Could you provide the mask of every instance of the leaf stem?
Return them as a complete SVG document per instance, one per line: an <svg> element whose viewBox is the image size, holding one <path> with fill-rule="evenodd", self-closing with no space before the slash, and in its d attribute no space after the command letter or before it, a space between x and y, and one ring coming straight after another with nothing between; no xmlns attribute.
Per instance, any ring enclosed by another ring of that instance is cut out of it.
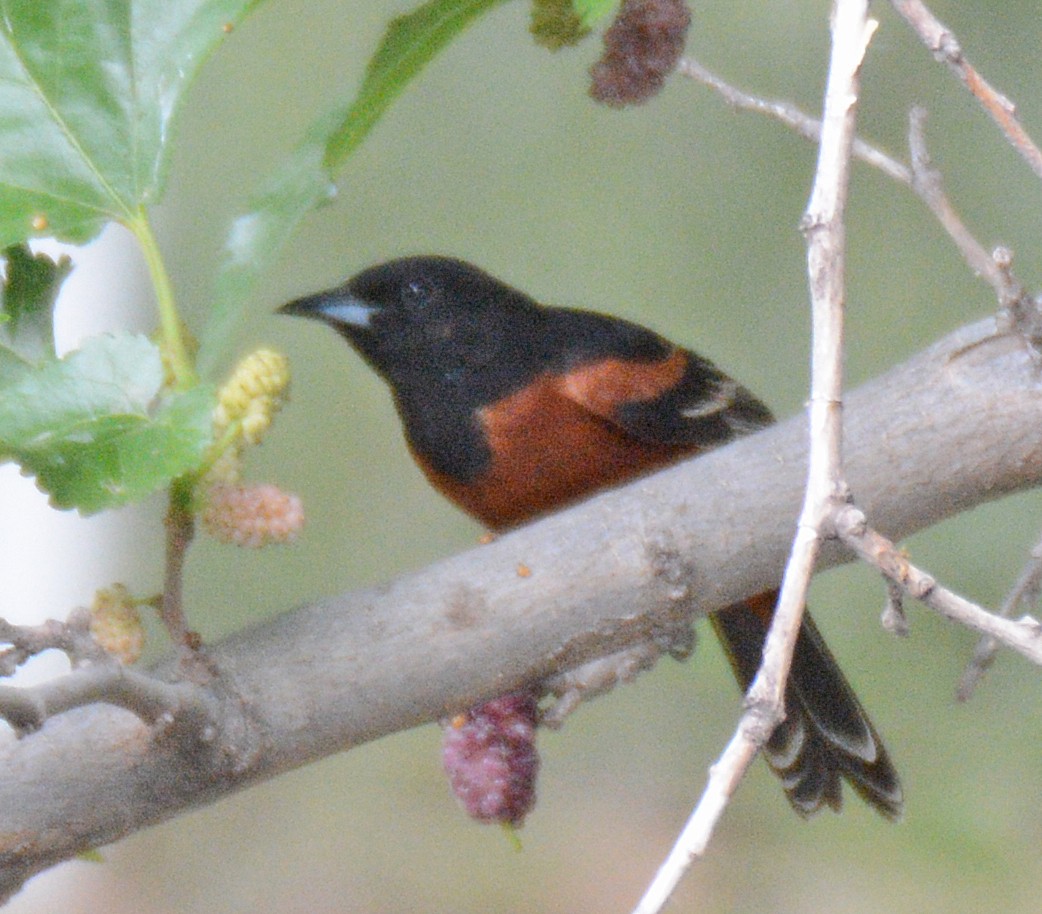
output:
<svg viewBox="0 0 1042 914"><path fill-rule="evenodd" d="M181 655L182 664L191 665L198 647L198 636L189 629L183 606L183 589L184 567L187 551L195 532L195 518L192 508L193 484L186 476L173 481L170 489L167 513L164 521L166 529L166 547L164 587L160 609L160 618L170 637Z"/></svg>
<svg viewBox="0 0 1042 914"><path fill-rule="evenodd" d="M183 325L177 310L173 287L149 219L144 208L140 207L127 224L139 242L149 270L156 296L162 339L162 348L166 356L177 389L184 390L195 386L199 382L193 359L184 337Z"/></svg>
<svg viewBox="0 0 1042 914"><path fill-rule="evenodd" d="M236 446L242 436L242 420L238 419L233 421L220 437L215 440L207 450L200 464L190 475L188 479L194 489L213 469L228 450Z"/></svg>

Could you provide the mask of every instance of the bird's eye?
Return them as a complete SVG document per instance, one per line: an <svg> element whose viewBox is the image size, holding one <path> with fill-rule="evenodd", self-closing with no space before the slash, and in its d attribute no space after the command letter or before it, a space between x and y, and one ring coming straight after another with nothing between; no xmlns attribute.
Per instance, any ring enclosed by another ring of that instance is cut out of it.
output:
<svg viewBox="0 0 1042 914"><path fill-rule="evenodd" d="M424 308L430 304L433 294L433 290L429 282L423 279L413 279L408 281L402 286L401 295L403 304L410 307Z"/></svg>

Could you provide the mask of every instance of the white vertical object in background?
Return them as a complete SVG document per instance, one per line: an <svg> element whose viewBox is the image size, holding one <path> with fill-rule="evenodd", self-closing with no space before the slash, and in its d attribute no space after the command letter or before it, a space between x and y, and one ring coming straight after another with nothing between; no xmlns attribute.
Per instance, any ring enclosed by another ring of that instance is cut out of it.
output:
<svg viewBox="0 0 1042 914"><path fill-rule="evenodd" d="M136 592L155 586L154 564L150 561L141 569L141 525L155 516L155 504L108 512L84 519L77 512L51 510L44 495L11 464L0 466L0 616L16 623L35 623L50 617L63 618L73 606L89 603L96 588L120 580ZM77 347L82 339L99 333L119 331L149 332L153 323L153 296L147 271L133 237L122 227L110 226L96 241L80 249L47 241L32 244L55 257L64 252L72 258L74 269L63 285L55 312L56 345L60 354ZM25 674L34 679L65 669L63 658L46 656L28 665Z"/></svg>

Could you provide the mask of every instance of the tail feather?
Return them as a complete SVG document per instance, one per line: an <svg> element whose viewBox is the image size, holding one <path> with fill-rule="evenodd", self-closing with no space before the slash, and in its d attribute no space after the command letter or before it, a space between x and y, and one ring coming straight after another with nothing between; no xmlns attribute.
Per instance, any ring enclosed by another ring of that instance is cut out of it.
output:
<svg viewBox="0 0 1042 914"><path fill-rule="evenodd" d="M796 644L786 694L786 717L766 743L764 753L770 767L780 778L790 803L799 814L807 817L826 805L838 811L842 803L842 780L846 780L863 799L887 818L896 819L901 812L903 798L899 779L880 738L809 615L805 614ZM772 591L712 616L713 626L725 649L739 683L747 690L758 670L776 596Z"/></svg>

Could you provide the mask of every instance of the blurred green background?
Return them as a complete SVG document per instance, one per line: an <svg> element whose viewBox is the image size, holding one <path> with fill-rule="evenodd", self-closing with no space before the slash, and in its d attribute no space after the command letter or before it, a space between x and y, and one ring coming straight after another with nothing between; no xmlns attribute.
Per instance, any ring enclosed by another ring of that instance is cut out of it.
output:
<svg viewBox="0 0 1042 914"><path fill-rule="evenodd" d="M191 553L187 605L196 626L210 639L314 597L388 578L474 544L479 528L433 494L407 456L386 390L331 332L271 315L283 300L330 285L370 263L406 253L437 252L468 258L545 301L597 308L644 322L711 357L787 416L800 409L807 391L808 331L803 242L796 228L809 191L816 150L773 121L733 112L701 87L676 76L651 105L623 112L597 107L586 96L586 69L600 51L598 38L551 56L527 36L528 6L519 2L501 7L471 29L395 105L345 171L336 203L310 218L272 269L229 358L262 342L284 348L295 364L293 399L252 464L255 478L275 478L307 501L309 526L295 546L253 555L200 539ZM670 663L578 713L562 732L543 734L540 804L523 829L521 853L496 829L474 825L455 807L440 770L438 730L427 726L324 761L106 848L103 865L73 862L34 882L9 908L20 914L48 909L44 886L64 885L63 912L532 912L628 912L673 841L736 719L740 698L715 645L707 638L687 665ZM851 799L843 815L799 821L763 764L757 764L728 812L706 859L685 883L670 911L1037 912L1042 832L1042 687L1037 669L1003 655L972 704L955 706L952 689L975 639L911 605L912 637L898 642L877 625L885 589L868 570L849 568L821 576L812 595L817 618L904 772L908 811L900 825L889 825ZM158 215L164 249L185 308L201 323L227 223L333 97L354 89L388 19L411 4L357 0L273 0L234 34L205 71L184 112L170 195ZM958 208L982 242L1013 247L1021 279L1038 286L1042 188L957 83L923 49L885 3L874 5L882 24L865 66L861 129L865 136L904 158L907 111L914 102L929 107L929 146ZM958 325L993 312L995 303L911 193L859 165L850 204L849 377L852 384L872 377ZM688 52L743 88L817 111L825 77L828 4L822 0L701 0L695 7ZM910 541L912 556L947 584L988 605L1001 601L1037 535L1042 498L1033 493L974 511ZM932 4L985 75L1014 99L1028 129L1042 136L1042 21L1036 0L953 2ZM143 534L142 568L154 569L159 545L157 524Z"/></svg>

